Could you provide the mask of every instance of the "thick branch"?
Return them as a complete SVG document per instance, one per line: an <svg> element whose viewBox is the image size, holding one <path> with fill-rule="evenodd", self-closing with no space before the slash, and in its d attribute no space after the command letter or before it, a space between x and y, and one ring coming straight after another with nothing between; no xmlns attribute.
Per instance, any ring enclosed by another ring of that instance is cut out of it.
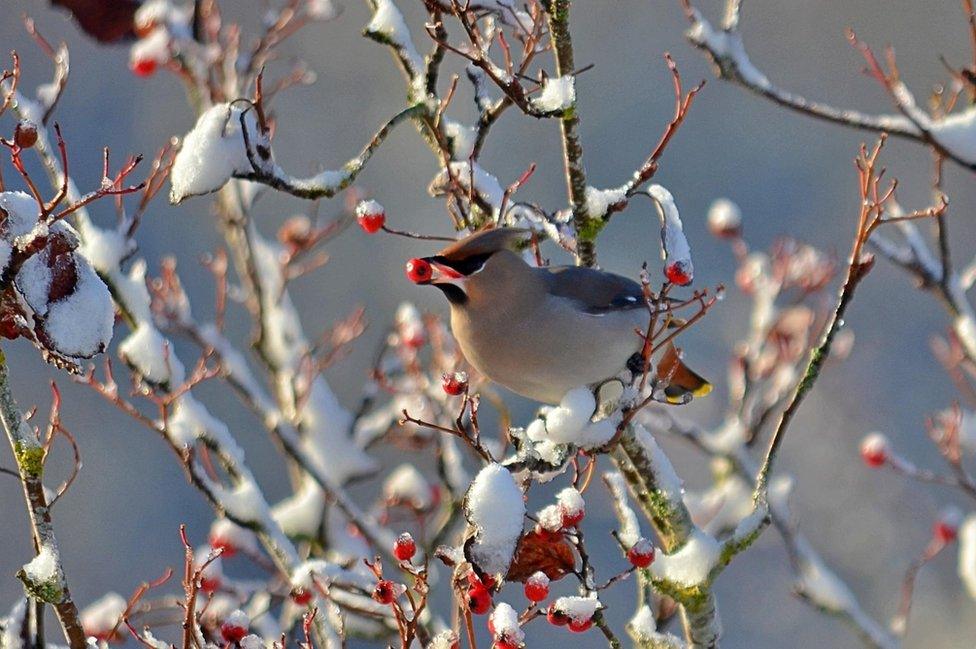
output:
<svg viewBox="0 0 976 649"><path fill-rule="evenodd" d="M24 583L26 590L35 599L52 605L71 649L83 649L86 645L86 638L79 619L78 610L71 597L60 560L57 542L42 480L45 451L17 407L10 389L8 368L4 354L0 351L0 417L15 457L31 523L34 542L39 554L48 553L54 563L53 573L40 582L29 571L23 570L18 575Z"/></svg>
<svg viewBox="0 0 976 649"><path fill-rule="evenodd" d="M569 196L573 214L573 220L577 235L577 264L584 266L592 266L596 265L595 240L598 231L592 231L587 209L586 192L587 185L582 146L579 134L579 120L578 111L575 105L563 112L560 121L564 164ZM574 52L569 26L569 20L571 0L550 0L546 7L550 33L556 60L556 72L558 76L571 75L575 70Z"/></svg>

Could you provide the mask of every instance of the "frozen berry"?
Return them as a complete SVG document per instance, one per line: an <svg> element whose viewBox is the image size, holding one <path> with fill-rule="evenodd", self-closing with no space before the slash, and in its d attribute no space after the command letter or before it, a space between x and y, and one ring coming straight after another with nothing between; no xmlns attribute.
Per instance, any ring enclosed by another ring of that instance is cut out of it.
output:
<svg viewBox="0 0 976 649"><path fill-rule="evenodd" d="M640 538L626 553L627 560L634 566L638 568L645 568L653 562L655 557L655 547L645 538Z"/></svg>
<svg viewBox="0 0 976 649"><path fill-rule="evenodd" d="M222 623L220 627L221 635L225 642L230 643L239 643L248 633L248 629L250 621L246 613L239 610L234 610Z"/></svg>
<svg viewBox="0 0 976 649"><path fill-rule="evenodd" d="M382 229L385 224L385 212L382 206L377 202L373 200L368 200L359 202L356 208L356 212L357 220L361 228L368 234L372 234Z"/></svg>
<svg viewBox="0 0 976 649"><path fill-rule="evenodd" d="M389 604L393 602L395 598L395 588L393 582L386 580L380 580L376 585L372 594L372 598L376 601L382 604Z"/></svg>
<svg viewBox="0 0 976 649"><path fill-rule="evenodd" d="M529 577L524 584L524 591L526 598L533 602L539 602L545 600L549 595L549 579L544 572L538 571Z"/></svg>
<svg viewBox="0 0 976 649"><path fill-rule="evenodd" d="M875 468L883 466L888 460L888 441L884 436L878 433L874 433L865 437L861 444L860 449L861 458L868 467Z"/></svg>
<svg viewBox="0 0 976 649"><path fill-rule="evenodd" d="M689 262L679 260L668 263L665 267L664 273L669 282L681 286L686 286L692 282L692 276Z"/></svg>
<svg viewBox="0 0 976 649"><path fill-rule="evenodd" d="M25 148L29 148L33 147L37 140L38 134L36 125L33 121L27 120L22 120L17 123L14 132L14 142L18 147Z"/></svg>
<svg viewBox="0 0 976 649"><path fill-rule="evenodd" d="M207 577L205 576L200 578L200 590L209 595L211 595L217 591L221 585L221 581L219 577Z"/></svg>
<svg viewBox="0 0 976 649"><path fill-rule="evenodd" d="M398 536L394 543L393 550L394 556L400 561L409 561L414 555L416 551L416 544L412 536L405 532Z"/></svg>
<svg viewBox="0 0 976 649"><path fill-rule="evenodd" d="M581 509L574 511L564 511L563 513L562 522L563 528L568 528L577 526L583 519L585 515L585 510Z"/></svg>
<svg viewBox="0 0 976 649"><path fill-rule="evenodd" d="M442 374L442 387L445 393L452 396L456 396L466 392L468 385L468 378L466 373L462 371Z"/></svg>
<svg viewBox="0 0 976 649"><path fill-rule="evenodd" d="M587 618L583 619L577 618L571 618L568 624L569 630L574 633L581 633L590 629L593 623L592 618Z"/></svg>

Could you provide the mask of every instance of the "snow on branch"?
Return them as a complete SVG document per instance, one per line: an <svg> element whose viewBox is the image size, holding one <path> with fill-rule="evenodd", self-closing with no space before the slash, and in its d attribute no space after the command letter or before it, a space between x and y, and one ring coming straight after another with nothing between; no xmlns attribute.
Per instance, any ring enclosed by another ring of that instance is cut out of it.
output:
<svg viewBox="0 0 976 649"><path fill-rule="evenodd" d="M842 109L808 99L778 87L752 63L746 51L739 29L740 0L727 0L723 23L717 29L687 0L682 0L690 26L686 34L689 41L706 55L712 63L719 78L733 82L782 106L810 116L846 126L888 134L920 142L932 147L947 158L968 169L976 169L976 109L968 108L950 114L948 110L955 101L951 100L931 116L918 107L912 94L899 79L893 56L889 57L889 71L884 71L867 48L849 31L848 39L866 56L872 74L890 94L899 114L869 115L856 110ZM961 72L953 75L963 77Z"/></svg>

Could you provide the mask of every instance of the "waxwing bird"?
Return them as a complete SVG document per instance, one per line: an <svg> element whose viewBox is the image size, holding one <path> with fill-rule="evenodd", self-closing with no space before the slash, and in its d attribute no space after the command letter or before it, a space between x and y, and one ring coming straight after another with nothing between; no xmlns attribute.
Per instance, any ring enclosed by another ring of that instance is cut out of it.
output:
<svg viewBox="0 0 976 649"><path fill-rule="evenodd" d="M624 277L595 269L573 266L533 267L516 251L532 237L529 231L511 228L498 228L479 232L446 246L434 256L412 259L405 265L408 278L416 284L431 285L441 290L450 302L452 331L466 360L483 375L518 394L545 403L557 403L571 388L599 383L628 369L628 361L641 351L643 342L638 332L646 330L649 318L640 284ZM687 392L705 393L710 386L701 377L686 369L676 354L669 357L667 379L671 379L669 399Z"/></svg>

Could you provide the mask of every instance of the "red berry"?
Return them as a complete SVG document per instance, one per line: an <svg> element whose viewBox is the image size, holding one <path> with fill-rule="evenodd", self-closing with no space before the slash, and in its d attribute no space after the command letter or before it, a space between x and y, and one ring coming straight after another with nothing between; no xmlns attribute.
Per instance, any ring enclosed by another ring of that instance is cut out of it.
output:
<svg viewBox="0 0 976 649"><path fill-rule="evenodd" d="M429 281L432 276L432 268L429 262L420 258L414 258L407 262L405 268L406 275L411 282L418 283L423 283Z"/></svg>
<svg viewBox="0 0 976 649"><path fill-rule="evenodd" d="M210 542L211 547L215 550L221 550L221 558L230 558L236 555L239 549L228 539L219 537L211 537Z"/></svg>
<svg viewBox="0 0 976 649"><path fill-rule="evenodd" d="M141 59L130 62L130 69L136 76L143 77L151 76L156 71L157 65L157 61L153 59Z"/></svg>
<svg viewBox="0 0 976 649"><path fill-rule="evenodd" d="M685 286L691 283L692 277L690 265L688 262L679 260L668 263L664 269L664 273L669 282L681 286Z"/></svg>
<svg viewBox="0 0 976 649"><path fill-rule="evenodd" d="M956 527L950 523L940 520L935 523L933 527L933 533L934 537L944 544L952 543L956 539L958 531Z"/></svg>
<svg viewBox="0 0 976 649"><path fill-rule="evenodd" d="M238 643L247 635L248 631L247 627L242 626L229 622L225 622L220 626L221 635L225 642L232 643Z"/></svg>
<svg viewBox="0 0 976 649"><path fill-rule="evenodd" d="M466 372L458 371L460 372L446 373L442 375L442 387L445 393L452 396L457 396L465 392L468 387L468 378Z"/></svg>
<svg viewBox="0 0 976 649"><path fill-rule="evenodd" d="M292 600L297 604L301 606L306 606L313 600L313 592L302 587L298 587L292 590L291 595Z"/></svg>
<svg viewBox="0 0 976 649"><path fill-rule="evenodd" d="M386 580L380 580L377 584L372 594L372 598L376 601L382 604L391 604L395 599L395 588L393 582Z"/></svg>
<svg viewBox="0 0 976 649"><path fill-rule="evenodd" d="M221 585L221 581L219 577L201 577L200 582L200 590L209 595L211 595L219 589Z"/></svg>
<svg viewBox="0 0 976 649"><path fill-rule="evenodd" d="M563 528L567 528L577 526L583 519L585 515L585 510L581 509L574 512L568 512L564 511L562 521Z"/></svg>
<svg viewBox="0 0 976 649"><path fill-rule="evenodd" d="M416 545L414 539L410 534L405 532L396 538L393 548L393 555L400 561L409 561L414 555L416 551Z"/></svg>
<svg viewBox="0 0 976 649"><path fill-rule="evenodd" d="M888 460L888 444L886 439L883 435L877 434L873 434L866 437L862 442L860 448L860 452L862 460L868 467L875 468L883 466Z"/></svg>
<svg viewBox="0 0 976 649"><path fill-rule="evenodd" d="M468 607L472 613L479 615L485 614L490 610L492 602L491 596L488 590L483 586L473 586L469 588L467 595L468 597Z"/></svg>
<svg viewBox="0 0 976 649"><path fill-rule="evenodd" d="M534 574L527 579L524 585L524 591L526 598L533 602L539 602L545 600L549 595L549 578L541 571Z"/></svg>
<svg viewBox="0 0 976 649"><path fill-rule="evenodd" d="M653 545L646 538L641 538L626 552L626 557L629 562L636 567L641 568L645 568L653 562L655 557L655 550Z"/></svg>
<svg viewBox="0 0 976 649"><path fill-rule="evenodd" d="M574 618L569 621L568 626L569 630L574 633L581 633L590 629L593 623L592 618L580 619Z"/></svg>
<svg viewBox="0 0 976 649"><path fill-rule="evenodd" d="M14 143L21 148L31 148L36 143L38 135L36 125L33 121L27 120L20 120L15 127L14 134Z"/></svg>
<svg viewBox="0 0 976 649"><path fill-rule="evenodd" d="M566 626L570 621L569 617L562 611L556 608L555 604L551 604L547 611L547 619L549 623L555 626Z"/></svg>
<svg viewBox="0 0 976 649"><path fill-rule="evenodd" d="M520 645L509 640L505 638L499 638L501 639L496 639L492 645L493 649L518 649Z"/></svg>
<svg viewBox="0 0 976 649"><path fill-rule="evenodd" d="M385 225L385 214L381 212L377 214L363 214L358 217L358 222L361 228L368 234L372 234L380 230Z"/></svg>

